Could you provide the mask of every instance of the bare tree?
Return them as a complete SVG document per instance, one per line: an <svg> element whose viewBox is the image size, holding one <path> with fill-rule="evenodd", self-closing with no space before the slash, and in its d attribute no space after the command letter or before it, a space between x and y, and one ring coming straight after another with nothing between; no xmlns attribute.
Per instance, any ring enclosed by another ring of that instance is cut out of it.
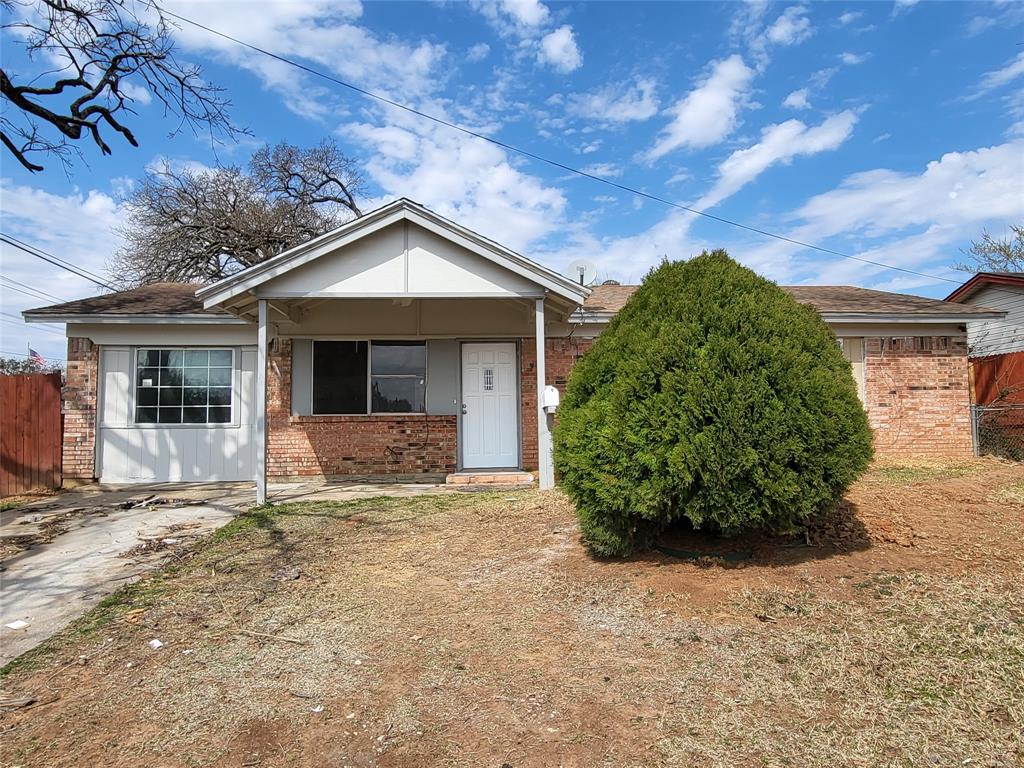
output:
<svg viewBox="0 0 1024 768"><path fill-rule="evenodd" d="M170 27L155 0L0 0L6 45L22 44L31 60L40 61L45 71L19 74L0 68L0 91L3 108L0 118L0 141L26 169L34 172L43 170L38 157L58 157L67 167L80 139L89 137L105 156L112 151L104 134L112 131L137 148L138 141L126 122L136 114L133 105L144 91L177 120L172 136L185 128L210 131L211 139L243 132L231 125L227 113L228 103L221 90L205 82L198 67L176 60Z"/></svg>
<svg viewBox="0 0 1024 768"><path fill-rule="evenodd" d="M1024 225L1010 225L1011 236L1000 239L992 237L987 230L983 230L981 241L973 241L970 249L963 252L973 260L975 264L959 264L958 268L968 271L981 272L1024 273Z"/></svg>
<svg viewBox="0 0 1024 768"><path fill-rule="evenodd" d="M127 203L128 220L121 232L127 243L115 260L112 272L123 285L136 285L165 281L208 283L225 277L341 225L346 220L361 213L355 199L364 185L356 163L342 152L332 140L327 140L306 150L286 143L263 147L252 156L248 169L221 166L213 169L176 168L167 164L146 174Z"/></svg>

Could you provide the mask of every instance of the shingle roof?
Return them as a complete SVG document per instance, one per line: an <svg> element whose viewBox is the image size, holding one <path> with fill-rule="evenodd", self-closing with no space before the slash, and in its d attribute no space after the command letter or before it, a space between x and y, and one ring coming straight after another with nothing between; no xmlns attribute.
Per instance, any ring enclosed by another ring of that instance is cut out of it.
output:
<svg viewBox="0 0 1024 768"><path fill-rule="evenodd" d="M25 313L28 317L51 315L58 316L91 315L191 315L231 316L226 311L219 308L206 309L194 293L200 285L165 281L132 289L34 309Z"/></svg>
<svg viewBox="0 0 1024 768"><path fill-rule="evenodd" d="M123 315L127 316L150 315L191 315L232 316L224 310L217 308L205 308L195 294L198 285L182 283L157 283L138 288L30 310L24 314L29 317L89 315ZM849 286L783 286L799 302L813 306L821 313L836 313L925 316L929 315L964 316L992 313L985 308L915 296ZM585 313L612 314L619 312L638 287L634 285L596 285L582 307Z"/></svg>
<svg viewBox="0 0 1024 768"><path fill-rule="evenodd" d="M988 285L1001 285L1024 289L1024 272L978 272L946 297L945 301L958 302L964 302L982 288Z"/></svg>
<svg viewBox="0 0 1024 768"><path fill-rule="evenodd" d="M811 305L821 313L838 313L924 316L929 315L961 315L990 314L990 310L928 298L850 286L781 286L800 303ZM622 309L628 299L638 287L633 285L602 285L594 287L591 295L584 304L584 312L603 313L615 313Z"/></svg>

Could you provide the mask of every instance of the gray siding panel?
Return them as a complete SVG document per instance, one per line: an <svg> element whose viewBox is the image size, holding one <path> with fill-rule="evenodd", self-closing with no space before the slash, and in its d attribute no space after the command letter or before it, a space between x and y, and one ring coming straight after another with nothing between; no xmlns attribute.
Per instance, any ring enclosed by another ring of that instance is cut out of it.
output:
<svg viewBox="0 0 1024 768"><path fill-rule="evenodd" d="M458 390L460 358L460 343L455 340L429 340L427 344L427 380L426 403L427 413L433 415L453 415L457 413L459 394Z"/></svg>
<svg viewBox="0 0 1024 768"><path fill-rule="evenodd" d="M312 381L312 341L308 339L293 339L292 344L292 415L311 415Z"/></svg>

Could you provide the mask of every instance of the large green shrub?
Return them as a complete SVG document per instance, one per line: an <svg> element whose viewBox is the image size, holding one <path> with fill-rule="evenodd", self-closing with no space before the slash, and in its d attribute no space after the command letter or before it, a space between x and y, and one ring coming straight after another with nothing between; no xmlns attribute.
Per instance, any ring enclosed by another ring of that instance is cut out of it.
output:
<svg viewBox="0 0 1024 768"><path fill-rule="evenodd" d="M666 262L652 272L572 371L554 435L555 461L561 484L576 504L584 537L598 554L624 555L646 545L672 522L685 518L695 527L729 535L752 529L787 530L837 502L850 483L866 468L872 454L872 437L849 367L831 331L812 308L801 305L779 287L737 263L721 250L683 262Z"/></svg>

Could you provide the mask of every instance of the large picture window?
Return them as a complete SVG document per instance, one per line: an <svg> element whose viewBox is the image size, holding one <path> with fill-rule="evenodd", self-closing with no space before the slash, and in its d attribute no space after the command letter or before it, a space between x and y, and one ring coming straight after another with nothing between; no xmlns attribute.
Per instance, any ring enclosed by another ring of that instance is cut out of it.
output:
<svg viewBox="0 0 1024 768"><path fill-rule="evenodd" d="M312 409L314 414L425 413L426 383L426 343L417 342L313 341L313 376Z"/></svg>
<svg viewBox="0 0 1024 768"><path fill-rule="evenodd" d="M233 351L229 349L141 349L137 350L135 393L135 424L217 424L230 423L232 419L232 389Z"/></svg>

